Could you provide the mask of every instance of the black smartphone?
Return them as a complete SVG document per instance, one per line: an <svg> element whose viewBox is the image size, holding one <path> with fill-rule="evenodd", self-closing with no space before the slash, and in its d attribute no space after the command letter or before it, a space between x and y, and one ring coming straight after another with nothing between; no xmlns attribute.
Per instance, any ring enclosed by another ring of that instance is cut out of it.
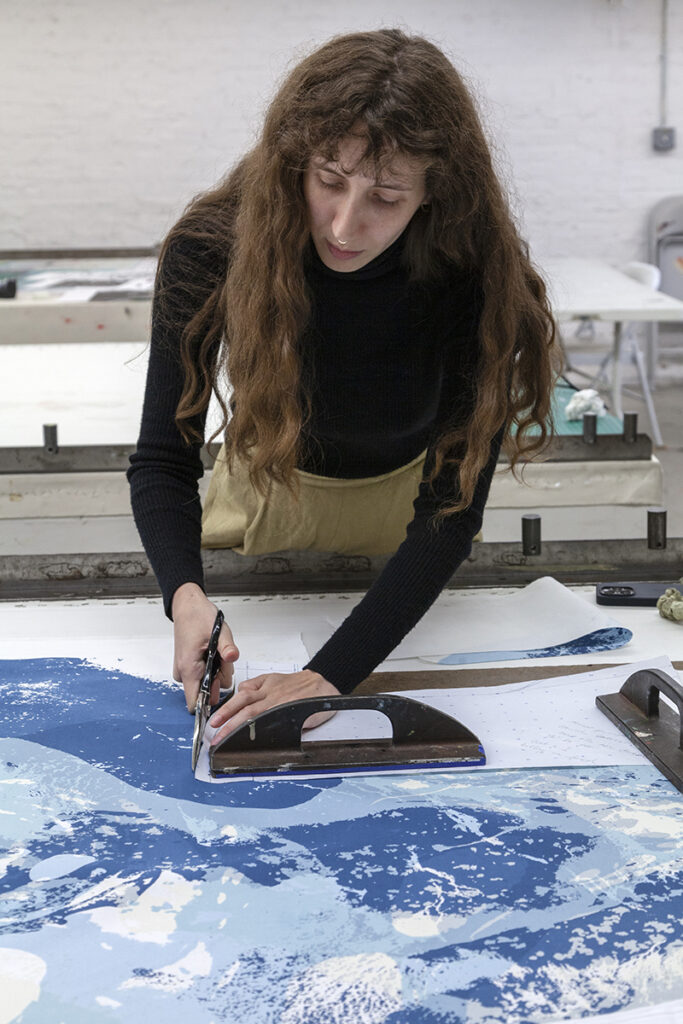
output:
<svg viewBox="0 0 683 1024"><path fill-rule="evenodd" d="M683 592L683 585L680 581L662 582L625 581L621 582L597 583L596 588L596 603L603 605L656 606L658 598L671 586Z"/></svg>

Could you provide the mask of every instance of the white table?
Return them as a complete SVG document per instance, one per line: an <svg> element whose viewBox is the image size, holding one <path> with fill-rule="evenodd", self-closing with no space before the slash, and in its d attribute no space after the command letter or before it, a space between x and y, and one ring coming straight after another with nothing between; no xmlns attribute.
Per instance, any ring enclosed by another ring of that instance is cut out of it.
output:
<svg viewBox="0 0 683 1024"><path fill-rule="evenodd" d="M149 332L152 292L156 262L155 257L64 258L60 259L16 260L0 260L0 279L16 278L19 282L16 298L0 300L0 344L89 343L95 341L122 342L137 342L147 339ZM63 288L53 281L61 275L65 275L83 282L80 286ZM99 290L109 292L106 300L93 299L89 296ZM46 284L24 277L28 272L40 274ZM121 299L111 298L118 286L123 292ZM111 276L113 288L103 284L107 275ZM132 288L127 289L124 283L127 277Z"/></svg>
<svg viewBox="0 0 683 1024"><path fill-rule="evenodd" d="M600 260L569 257L548 257L535 260L549 285L551 302L556 318L560 321L583 318L588 318L610 322L641 321L683 321L683 302L664 293L647 287L621 271Z"/></svg>
<svg viewBox="0 0 683 1024"><path fill-rule="evenodd" d="M548 283L550 299L557 322L588 318L614 324L612 395L614 415L622 418L622 402L621 355L623 336L623 323L628 322L683 322L683 302L662 292L650 288L621 271L599 260L568 257L545 257L536 261ZM657 444L662 444L644 365L640 363L639 372L644 394Z"/></svg>

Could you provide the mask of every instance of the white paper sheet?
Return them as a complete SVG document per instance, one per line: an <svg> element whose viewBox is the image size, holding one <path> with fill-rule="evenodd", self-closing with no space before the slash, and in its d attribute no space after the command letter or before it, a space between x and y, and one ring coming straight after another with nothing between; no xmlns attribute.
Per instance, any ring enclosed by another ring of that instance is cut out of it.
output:
<svg viewBox="0 0 683 1024"><path fill-rule="evenodd" d="M658 657L644 662L578 674L491 687L416 690L397 694L426 703L458 719L478 736L486 752L486 769L636 765L648 763L647 759L596 707L595 696L616 692L633 672L649 667L662 669L675 679L680 678L667 657ZM343 711L311 732L310 736L316 740L372 739L391 735L391 724L381 712ZM198 780L215 783L240 781L228 778L212 779L209 774L208 749L215 732L208 727L196 774ZM310 778L327 776L311 773Z"/></svg>
<svg viewBox="0 0 683 1024"><path fill-rule="evenodd" d="M488 769L540 767L630 765L649 763L646 758L609 720L595 705L595 696L617 692L630 675L641 668L660 668L675 679L680 678L667 657L661 657L644 662L584 673L500 686L414 692L415 696L456 717L475 733L484 745Z"/></svg>
<svg viewBox="0 0 683 1024"><path fill-rule="evenodd" d="M0 642L0 658L29 658L38 656L61 657L80 657L106 668L143 676L158 682L168 682L169 686L176 689L180 686L171 677L173 646L171 637L142 636L130 639L114 635L108 636L85 634L79 637L50 637L49 641L39 643L33 638L11 638ZM304 646L297 635L271 633L267 636L239 632L238 644L241 656L235 666L235 678L237 683L266 672L298 672L308 659ZM272 661L272 651L277 651L280 659L276 662Z"/></svg>
<svg viewBox="0 0 683 1024"><path fill-rule="evenodd" d="M388 660L419 658L446 664L466 664L538 657L563 653L562 648L569 644L581 649L571 653L586 653L594 649L619 648L631 639L631 631L622 626L596 605L592 605L551 577L543 577L516 592L500 595L470 591L459 594L446 607L435 605L389 656ZM309 650L321 641L320 631L305 631L304 641ZM330 634L342 621L329 619Z"/></svg>
<svg viewBox="0 0 683 1024"><path fill-rule="evenodd" d="M298 672L308 660L307 652L299 634L276 634L272 633L262 634L239 632L234 636L240 652L240 658L235 664L235 678L239 682L266 672Z"/></svg>

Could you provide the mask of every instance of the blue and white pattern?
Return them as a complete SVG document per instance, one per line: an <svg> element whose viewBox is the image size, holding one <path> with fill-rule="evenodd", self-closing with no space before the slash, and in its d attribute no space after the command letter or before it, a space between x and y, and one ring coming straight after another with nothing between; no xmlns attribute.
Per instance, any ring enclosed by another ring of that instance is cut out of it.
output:
<svg viewBox="0 0 683 1024"><path fill-rule="evenodd" d="M619 626L614 626L595 630L589 633L566 642L535 649L501 650L474 652L463 652L451 654L439 660L438 664L457 665L531 659L538 658L582 655L599 651L610 650L624 646L632 640L632 630Z"/></svg>
<svg viewBox="0 0 683 1024"><path fill-rule="evenodd" d="M248 1022L252 1024L537 1024L683 997L683 799L653 767L493 771L207 786L195 781L190 770L191 722L180 696L167 686L72 659L0 661L0 993L0 1020L35 1024L121 1022Z"/></svg>

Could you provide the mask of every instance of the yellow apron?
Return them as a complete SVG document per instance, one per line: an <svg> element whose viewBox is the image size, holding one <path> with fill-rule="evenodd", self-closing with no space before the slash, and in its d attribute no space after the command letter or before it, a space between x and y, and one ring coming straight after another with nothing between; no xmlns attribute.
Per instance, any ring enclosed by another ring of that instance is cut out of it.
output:
<svg viewBox="0 0 683 1024"><path fill-rule="evenodd" d="M421 482L426 451L407 464L381 476L356 479L341 479L319 476L300 470L295 470L299 484L298 501L284 485L270 481L265 498L251 486L246 466L234 460L232 473L228 469L222 447L215 464L203 510L202 546L208 548L234 548L239 554L256 555L285 550L314 550L353 555L379 556L393 553L404 539L407 525L413 518L413 504Z"/></svg>

